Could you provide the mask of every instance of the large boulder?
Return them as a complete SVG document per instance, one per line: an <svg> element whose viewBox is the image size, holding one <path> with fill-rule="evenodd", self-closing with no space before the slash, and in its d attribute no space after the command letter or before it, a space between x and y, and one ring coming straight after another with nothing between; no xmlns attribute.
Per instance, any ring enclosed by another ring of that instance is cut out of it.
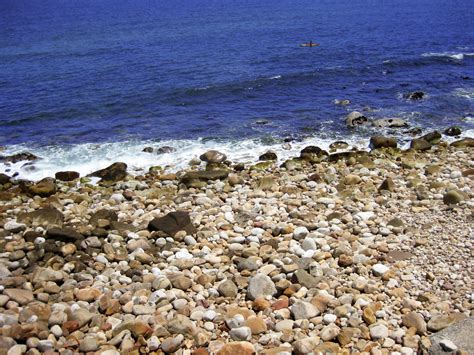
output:
<svg viewBox="0 0 474 355"><path fill-rule="evenodd" d="M55 178L58 180L68 182L68 181L72 181L79 178L80 176L80 174L78 172L74 171L60 171L55 174Z"/></svg>
<svg viewBox="0 0 474 355"><path fill-rule="evenodd" d="M362 125L368 124L369 121L368 118L361 113L357 111L353 111L346 116L346 125L349 127L353 128L357 126Z"/></svg>
<svg viewBox="0 0 474 355"><path fill-rule="evenodd" d="M421 151L430 150L432 145L429 142L422 138L416 138L418 139L413 139L410 143L410 148L414 150Z"/></svg>
<svg viewBox="0 0 474 355"><path fill-rule="evenodd" d="M176 212L171 212L166 215L162 217L153 219L148 226L149 231L160 231L166 233L168 236L173 237L180 231L184 231L188 234L193 234L197 232L197 229L192 224L188 213L184 211L174 211Z"/></svg>
<svg viewBox="0 0 474 355"><path fill-rule="evenodd" d="M373 126L380 128L405 128L409 126L407 122L404 120L400 118L385 118L381 119L378 119L372 122Z"/></svg>
<svg viewBox="0 0 474 355"><path fill-rule="evenodd" d="M226 155L216 150L209 150L200 156L200 159L205 162L210 163L222 163L227 159Z"/></svg>
<svg viewBox="0 0 474 355"><path fill-rule="evenodd" d="M122 180L126 177L127 164L121 162L117 162L103 169L94 172L88 175L90 176L99 177L105 182L116 182Z"/></svg>
<svg viewBox="0 0 474 355"><path fill-rule="evenodd" d="M456 323L430 336L431 345L429 349L427 349L429 354L450 354L461 353L458 351L464 351L465 354L474 354L474 343L472 340L472 334L474 334L474 318L472 315L471 317Z"/></svg>
<svg viewBox="0 0 474 355"><path fill-rule="evenodd" d="M55 226L63 226L64 217L61 212L54 208L43 208L31 212L20 214L18 217L18 221L22 223L35 225L36 226L46 226L50 227Z"/></svg>
<svg viewBox="0 0 474 355"><path fill-rule="evenodd" d="M193 171L187 173L181 178L180 182L188 186L191 186L197 182L205 182L215 180L221 180L227 178L229 174L229 171L220 169L216 170Z"/></svg>
<svg viewBox="0 0 474 355"><path fill-rule="evenodd" d="M421 137L421 139L423 139L433 145L439 143L442 137L441 133L440 133L437 131L433 131L429 133L428 133Z"/></svg>
<svg viewBox="0 0 474 355"><path fill-rule="evenodd" d="M40 159L37 156L29 152L24 152L22 153L18 153L13 155L7 156L0 156L0 162L5 163L16 163L22 161L34 161Z"/></svg>
<svg viewBox="0 0 474 355"><path fill-rule="evenodd" d="M474 138L467 137L467 138L462 139L451 143L450 145L457 148L463 148L470 147L470 148L474 147Z"/></svg>
<svg viewBox="0 0 474 355"><path fill-rule="evenodd" d="M28 195L34 196L36 195L42 197L48 197L56 193L56 188L55 179L50 178L46 178L41 180L35 184L26 186L26 191Z"/></svg>
<svg viewBox="0 0 474 355"><path fill-rule="evenodd" d="M397 142L395 138L382 136L374 136L370 138L370 143L369 145L371 149L388 148L397 148Z"/></svg>

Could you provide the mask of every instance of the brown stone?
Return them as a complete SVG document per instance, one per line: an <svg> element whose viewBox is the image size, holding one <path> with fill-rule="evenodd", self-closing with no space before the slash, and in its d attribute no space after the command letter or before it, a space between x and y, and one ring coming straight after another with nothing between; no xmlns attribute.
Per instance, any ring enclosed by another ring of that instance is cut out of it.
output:
<svg viewBox="0 0 474 355"><path fill-rule="evenodd" d="M256 354L256 352L252 344L251 343L242 341L243 342L231 342L226 344L218 351L216 355L251 355Z"/></svg>

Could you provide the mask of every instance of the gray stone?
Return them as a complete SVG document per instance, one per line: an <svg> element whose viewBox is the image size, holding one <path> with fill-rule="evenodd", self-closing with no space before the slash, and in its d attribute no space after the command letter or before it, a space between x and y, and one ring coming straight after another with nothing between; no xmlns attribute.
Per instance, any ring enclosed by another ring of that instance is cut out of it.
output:
<svg viewBox="0 0 474 355"><path fill-rule="evenodd" d="M273 282L269 276L262 274L258 274L251 278L249 282L247 296L250 300L254 300L259 297L274 296L277 292L276 288Z"/></svg>
<svg viewBox="0 0 474 355"><path fill-rule="evenodd" d="M474 343L472 340L472 336L474 333L474 315L450 326L435 334L430 336L431 345L428 350L430 354L446 354L446 348L453 345L468 354L474 354ZM453 349L450 353L454 353Z"/></svg>
<svg viewBox="0 0 474 355"><path fill-rule="evenodd" d="M293 304L290 308L291 312L292 313L295 320L302 319L309 319L318 316L320 313L319 309L312 304L304 301L298 300L297 302Z"/></svg>

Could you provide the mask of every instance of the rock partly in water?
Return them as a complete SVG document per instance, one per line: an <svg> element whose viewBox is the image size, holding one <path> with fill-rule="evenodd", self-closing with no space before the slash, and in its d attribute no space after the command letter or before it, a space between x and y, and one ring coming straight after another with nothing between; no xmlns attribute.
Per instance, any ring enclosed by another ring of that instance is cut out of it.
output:
<svg viewBox="0 0 474 355"><path fill-rule="evenodd" d="M371 149L388 148L397 148L397 143L396 139L392 137L378 136L375 136L371 137L369 146Z"/></svg>
<svg viewBox="0 0 474 355"><path fill-rule="evenodd" d="M23 161L34 161L40 159L37 156L29 152L24 152L22 153L18 153L13 155L7 156L0 156L0 162L5 163L15 163Z"/></svg>
<svg viewBox="0 0 474 355"><path fill-rule="evenodd" d="M422 100L425 97L425 93L421 91L414 91L416 92L408 93L403 95L404 98L409 100L416 101Z"/></svg>
<svg viewBox="0 0 474 355"><path fill-rule="evenodd" d="M276 153L272 151L267 151L267 152L259 156L259 161L269 161L277 160L278 158Z"/></svg>
<svg viewBox="0 0 474 355"><path fill-rule="evenodd" d="M116 182L125 179L126 176L127 164L120 162L116 162L105 168L94 172L89 175L89 176L100 177L103 182Z"/></svg>
<svg viewBox="0 0 474 355"><path fill-rule="evenodd" d="M79 178L80 176L80 174L78 172L74 171L60 171L55 174L55 178L58 180L68 182L68 181L72 181Z"/></svg>
<svg viewBox="0 0 474 355"><path fill-rule="evenodd" d="M227 159L226 155L216 150L209 150L200 156L201 160L207 163L222 163Z"/></svg>
<svg viewBox="0 0 474 355"><path fill-rule="evenodd" d="M372 122L373 126L380 128L405 128L409 126L407 122L403 119L399 118L385 118L381 119L378 119Z"/></svg>
<svg viewBox="0 0 474 355"><path fill-rule="evenodd" d="M460 127L456 126L452 126L446 129L445 129L443 133L448 136L457 136L461 135L462 131Z"/></svg>
<svg viewBox="0 0 474 355"><path fill-rule="evenodd" d="M361 113L357 111L353 111L346 116L346 125L349 127L353 128L357 126L362 125L368 124L369 121L368 118Z"/></svg>

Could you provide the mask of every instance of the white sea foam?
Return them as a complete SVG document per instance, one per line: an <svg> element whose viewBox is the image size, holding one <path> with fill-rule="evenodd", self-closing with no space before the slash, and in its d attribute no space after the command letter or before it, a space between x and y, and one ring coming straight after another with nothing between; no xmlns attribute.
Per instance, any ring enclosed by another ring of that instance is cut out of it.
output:
<svg viewBox="0 0 474 355"><path fill-rule="evenodd" d="M454 90L454 95L468 100L474 100L474 88L466 89L468 88L459 88Z"/></svg>
<svg viewBox="0 0 474 355"><path fill-rule="evenodd" d="M422 56L425 57L445 57L460 61L464 59L466 57L470 57L474 56L474 53L466 53L446 52L431 52L429 53L423 53Z"/></svg>
<svg viewBox="0 0 474 355"><path fill-rule="evenodd" d="M279 79L283 76L279 75L275 75L277 76L273 76L269 78L270 80Z"/></svg>
<svg viewBox="0 0 474 355"><path fill-rule="evenodd" d="M207 150L216 149L226 154L230 161L249 164L257 162L260 155L270 150L276 152L280 163L287 159L299 156L300 151L306 146L315 145L323 149L328 150L330 144L337 140L342 140L359 149L368 150L369 139L356 136L340 136L342 137L324 138L314 137L296 142L291 142L288 150L288 144L277 143L273 144L264 144L258 140L248 139L237 141L225 141L221 142L200 140L173 140L157 142L147 141L132 141L96 144L92 143L74 145L62 147L55 146L40 148L31 148L23 145L11 146L0 154L7 155L28 151L42 158L31 165L24 161L14 164L0 164L0 172L10 175L18 173L16 177L22 179L37 180L47 177L54 177L56 172L71 170L79 172L83 176L106 167L114 162L126 162L130 174L140 174L146 172L151 166L160 166L172 173L189 167L189 160L198 157ZM148 146L157 147L169 146L175 148L176 152L160 154L142 152L143 148ZM465 137L474 137L474 130L467 130L461 135ZM409 139L404 140L400 139L401 148L406 149L409 144ZM443 137L450 142L455 138Z"/></svg>
<svg viewBox="0 0 474 355"><path fill-rule="evenodd" d="M328 149L329 144L336 139L330 139L311 138L300 142L290 142L290 149L282 144L275 144L267 145L255 140L249 139L238 141L227 141L223 142L196 140L178 140L162 141L158 143L149 141L135 141L95 144L90 143L61 147L32 148L22 145L12 146L0 154L7 155L28 151L42 158L31 165L24 161L14 164L0 164L0 172L10 175L18 173L17 178L37 180L50 176L54 176L55 172L70 170L77 171L83 176L118 161L127 163L129 171L133 174L138 174L146 171L152 166L168 167L167 171L177 171L189 167L188 163L193 158L198 157L207 150L216 149L226 154L230 160L234 162L251 163L256 162L259 156L269 150L276 152L280 161L299 155L299 151L307 145L316 145L324 149ZM161 154L141 152L145 146L159 147L168 146L175 148L176 152ZM339 138L359 148L367 147L368 141L364 139L349 139L342 137Z"/></svg>

